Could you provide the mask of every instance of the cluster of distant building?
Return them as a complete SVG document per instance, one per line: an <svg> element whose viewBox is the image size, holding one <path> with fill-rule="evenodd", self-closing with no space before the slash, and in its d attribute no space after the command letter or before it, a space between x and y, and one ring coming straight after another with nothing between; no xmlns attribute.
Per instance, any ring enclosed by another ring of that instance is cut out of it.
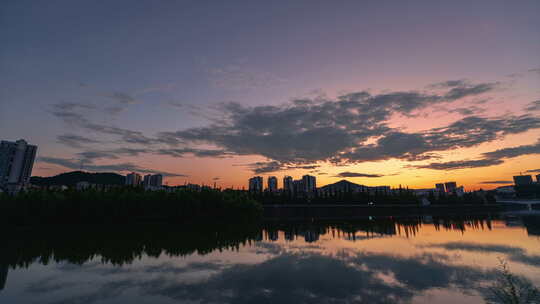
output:
<svg viewBox="0 0 540 304"><path fill-rule="evenodd" d="M458 186L456 182L452 181L448 182L440 183L435 184L435 188L423 189L415 189L414 191L417 196L426 196L430 194L434 194L435 196L446 195L455 195L459 197L463 196L465 192L463 186Z"/></svg>
<svg viewBox="0 0 540 304"><path fill-rule="evenodd" d="M142 186L148 190L157 190L162 188L162 184L163 178L162 174L147 174L143 178L141 174L134 172L130 172L132 173L127 174L125 180L125 185L130 186L135 186L133 187Z"/></svg>
<svg viewBox="0 0 540 304"><path fill-rule="evenodd" d="M283 186L282 190L286 192L297 193L301 192L306 193L314 192L317 190L316 183L316 177L309 175L304 175L301 179L295 180L290 176L283 177ZM259 176L256 176L249 179L249 192L263 192L263 177ZM268 179L266 191L271 192L277 192L281 189L278 188L278 179L274 176L270 176Z"/></svg>
<svg viewBox="0 0 540 304"><path fill-rule="evenodd" d="M249 186L249 191L253 193L260 193L264 192L272 194L273 193L284 193L296 196L311 196L315 194L325 196L340 193L350 192L355 193L382 193L389 194L392 190L390 186L366 186L353 183L343 180L336 183L317 188L316 177L309 175L305 175L296 180L289 176L284 176L281 189L278 185L278 178L274 176L268 177L266 189L264 186L264 179L260 176L251 177L248 182Z"/></svg>
<svg viewBox="0 0 540 304"><path fill-rule="evenodd" d="M251 177L248 182L249 186L249 191L253 193L269 192L270 193L283 192L295 194L307 194L311 193L326 194L330 194L347 192L356 193L375 193L390 194L393 190L397 191L400 189L393 189L389 186L367 186L357 184L344 180L318 188L316 185L316 176L304 175L301 179L295 180L290 176L284 176L282 189L278 187L278 178L274 176L268 177L266 187L264 187L264 179L260 176ZM417 196L426 196L433 192L436 196L443 195L453 195L462 196L465 192L463 186L458 186L456 182L452 181L451 182L439 183L435 185L435 188L423 189L416 189L412 190Z"/></svg>

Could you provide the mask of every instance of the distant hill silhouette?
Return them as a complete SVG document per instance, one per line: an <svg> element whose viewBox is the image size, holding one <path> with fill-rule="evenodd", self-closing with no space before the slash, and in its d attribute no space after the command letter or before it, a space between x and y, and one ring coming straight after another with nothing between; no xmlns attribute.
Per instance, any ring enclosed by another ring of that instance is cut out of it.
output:
<svg viewBox="0 0 540 304"><path fill-rule="evenodd" d="M32 184L41 186L58 185L74 186L79 182L84 181L95 184L123 185L124 183L125 177L121 175L114 173L94 173L79 171L72 171L74 172L69 172L50 177L43 177L35 176L31 177L30 182Z"/></svg>
<svg viewBox="0 0 540 304"><path fill-rule="evenodd" d="M326 185L320 188L324 190L340 191L345 192L352 191L365 188L366 186L350 182L346 180L341 180L335 183Z"/></svg>

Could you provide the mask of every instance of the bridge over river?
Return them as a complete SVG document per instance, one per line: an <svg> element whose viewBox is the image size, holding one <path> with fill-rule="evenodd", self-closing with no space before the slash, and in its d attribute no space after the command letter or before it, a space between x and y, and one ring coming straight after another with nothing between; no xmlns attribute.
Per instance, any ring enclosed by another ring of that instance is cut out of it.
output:
<svg viewBox="0 0 540 304"><path fill-rule="evenodd" d="M504 204L512 204L525 205L527 206L529 211L532 211L532 206L540 204L540 200L538 199L501 199L497 198L497 203Z"/></svg>

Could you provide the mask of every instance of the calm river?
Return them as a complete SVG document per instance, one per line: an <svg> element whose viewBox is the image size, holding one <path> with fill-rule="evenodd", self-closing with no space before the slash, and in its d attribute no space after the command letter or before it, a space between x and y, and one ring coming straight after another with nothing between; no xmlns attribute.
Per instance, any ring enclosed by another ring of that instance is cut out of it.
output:
<svg viewBox="0 0 540 304"><path fill-rule="evenodd" d="M321 220L311 219L281 223L267 222L229 225L203 224L190 226L150 225L103 227L66 227L3 231L0 252L0 303L295 303L483 303L497 277L501 261L505 261L510 271L535 285L540 286L540 218L536 216L484 214L472 216L369 217L346 220Z"/></svg>

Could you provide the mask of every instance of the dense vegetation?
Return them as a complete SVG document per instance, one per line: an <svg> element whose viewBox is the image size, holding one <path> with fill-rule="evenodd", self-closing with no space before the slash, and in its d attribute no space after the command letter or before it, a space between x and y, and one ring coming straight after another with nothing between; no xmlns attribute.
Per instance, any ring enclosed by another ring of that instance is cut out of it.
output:
<svg viewBox="0 0 540 304"><path fill-rule="evenodd" d="M79 182L85 181L92 184L113 185L123 185L125 180L124 176L114 173L94 173L79 171L73 171L49 177L41 177L37 176L31 177L30 183L34 185L41 186L62 185L71 186L75 186Z"/></svg>
<svg viewBox="0 0 540 304"><path fill-rule="evenodd" d="M0 221L4 223L23 224L73 222L124 222L148 220L165 220L182 222L204 220L252 218L262 214L262 206L243 192L230 190L222 191L207 189L200 191L181 190L173 192L159 191L145 191L139 188L131 188L125 187L103 191L94 190L80 191L34 191L22 192L15 196L0 195Z"/></svg>
<svg viewBox="0 0 540 304"><path fill-rule="evenodd" d="M464 193L463 196L459 196L453 195L443 194L436 196L432 193L426 198L433 204L436 205L466 204L492 204L497 202L493 194L488 192L470 192L468 193Z"/></svg>
<svg viewBox="0 0 540 304"><path fill-rule="evenodd" d="M336 191L329 193L315 193L309 194L301 193L297 194L288 192L273 193L269 192L255 193L250 194L256 200L266 204L326 204L330 205L335 204L368 204L372 203L375 205L421 205L421 198L416 195L412 190L404 189L399 189L390 192L380 191L365 192L345 191ZM430 195L426 198L434 205L478 204L489 203L495 203L495 198L490 194L481 195L474 193L466 193L462 196L452 195Z"/></svg>

